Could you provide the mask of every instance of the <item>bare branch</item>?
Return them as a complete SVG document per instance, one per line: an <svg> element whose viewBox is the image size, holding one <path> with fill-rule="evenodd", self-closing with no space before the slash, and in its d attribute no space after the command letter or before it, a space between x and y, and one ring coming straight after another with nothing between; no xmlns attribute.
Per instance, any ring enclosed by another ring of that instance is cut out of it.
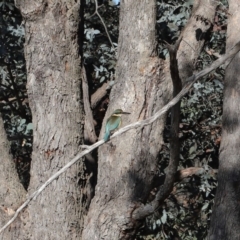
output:
<svg viewBox="0 0 240 240"><path fill-rule="evenodd" d="M169 174L167 174L163 185L164 192L161 194L165 195L169 195L171 192L173 188L176 174L179 162L180 148L179 135L180 109L180 105L181 101L180 101L174 105L171 109L171 129L170 133L171 137L170 142L170 157L169 164L167 169ZM177 58L177 52L182 39L183 38L179 38L177 42L176 42L174 46L172 46L168 44L167 45L169 51L170 59L170 69L171 77L173 85L173 99L182 89L182 82L179 75L178 65Z"/></svg>
<svg viewBox="0 0 240 240"><path fill-rule="evenodd" d="M209 172L212 176L216 175L218 171L217 169L213 169L207 170L203 168L199 167L191 167L177 171L176 177L176 181L182 181L183 179L191 176L194 175L198 176L203 174L207 172Z"/></svg>
<svg viewBox="0 0 240 240"><path fill-rule="evenodd" d="M107 91L110 87L109 84L110 86L109 82L106 82L91 95L91 108L94 109L100 101L107 93Z"/></svg>
<svg viewBox="0 0 240 240"><path fill-rule="evenodd" d="M94 143L97 141L97 137L95 132L94 121L92 111L90 106L89 95L88 83L86 73L85 67L83 65L82 70L82 81L83 99L85 116L84 133L84 137L85 143L90 144Z"/></svg>
<svg viewBox="0 0 240 240"><path fill-rule="evenodd" d="M110 138L110 140L122 134L123 133L135 128L143 127L152 123L155 121L166 112L180 100L190 89L194 82L214 70L221 65L228 59L234 57L236 53L240 50L240 42L238 42L229 52L217 60L209 67L192 76L187 79L187 83L180 93L174 98L166 105L151 117L147 119L133 123L129 125L122 128L113 134ZM40 188L30 195L26 201L17 209L13 217L0 229L0 233L4 231L17 217L20 212L33 200L36 199L39 194L50 184L63 173L80 159L84 156L100 146L105 143L103 139L88 147L89 148L81 152L57 172L48 179ZM141 219L153 213L158 207L160 202L161 202L168 196L161 196L162 192L160 188L160 190L157 194L155 199L150 203L142 206L136 209L133 213L133 218L137 220L137 219Z"/></svg>
<svg viewBox="0 0 240 240"><path fill-rule="evenodd" d="M98 3L97 0L95 0L95 10L93 14L86 19L89 19L94 16L97 12L98 8L99 8L103 5L99 6L98 7Z"/></svg>
<svg viewBox="0 0 240 240"><path fill-rule="evenodd" d="M200 167L188 167L190 168L182 169L177 171L175 177L175 183L179 183L180 182L186 178L188 177L192 177L193 175L197 176L202 175L208 173L212 176L216 177L218 170L216 169L207 169ZM165 176L161 175L162 176L157 176L155 180L154 178L153 189L159 188L158 187L164 183L164 180Z"/></svg>
<svg viewBox="0 0 240 240"><path fill-rule="evenodd" d="M105 31L109 40L111 44L113 49L115 50L115 48L110 36L106 26L103 19L102 18L98 11L98 7L99 8L102 6L98 6L98 4L97 0L95 0L95 12L89 17L88 18L88 19L95 15L96 14L100 19L105 29Z"/></svg>

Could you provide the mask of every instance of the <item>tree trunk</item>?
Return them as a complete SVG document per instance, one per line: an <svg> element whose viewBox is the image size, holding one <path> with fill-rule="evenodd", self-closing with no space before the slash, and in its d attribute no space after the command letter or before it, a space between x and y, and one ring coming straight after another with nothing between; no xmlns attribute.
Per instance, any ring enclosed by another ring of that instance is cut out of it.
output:
<svg viewBox="0 0 240 240"><path fill-rule="evenodd" d="M1 166L0 173L1 171L0 178L0 200L1 204L0 209L0 226L4 225L14 213L14 212L25 199L26 195L26 192L19 180L17 172L12 158L9 153L10 149L9 143L7 139L1 115L0 116L0 153L1 151L0 158ZM0 239L11 239L10 236L16 237L16 233L12 233L8 230L0 234ZM17 229L19 226L19 218L11 225L12 229Z"/></svg>
<svg viewBox="0 0 240 240"><path fill-rule="evenodd" d="M83 136L83 110L81 102L81 59L79 51L80 0L72 1L46 1L16 0L16 6L20 9L23 16L26 21L25 26L25 55L26 61L28 82L27 84L30 108L31 108L33 121L33 148L31 170L31 177L29 189L29 195L34 191L54 173L67 163L68 161L80 151L80 146ZM63 174L40 195L36 200L32 201L26 210L23 218L25 234L17 239L65 239L79 239L81 233L83 216L86 210L82 203L83 197L83 190L79 183L84 184L84 166L82 161L80 161Z"/></svg>
<svg viewBox="0 0 240 240"><path fill-rule="evenodd" d="M162 136L165 120L165 116L152 124L141 129L134 129L114 139L109 143L104 144L99 150L99 170L95 196L91 203L89 212L85 222L85 227L83 233L83 240L93 239L95 240L104 239L132 239L140 222L132 220L132 212L142 204L145 204L151 190L154 176L157 174L158 154L161 149L163 141ZM170 99L172 95L172 89L168 63L161 60L156 56L155 23L156 15L155 11L156 5L156 0L143 0L141 1L129 0L121 2L119 37L118 50L118 60L116 72L117 81L112 90L110 97L110 104L103 125L103 134L106 119L116 108L121 108L125 111L131 112L131 115L123 116L123 125L150 117L157 111L163 107ZM204 39L191 38L190 40L186 39L187 44L180 46L179 63L180 69L184 69L183 65L196 59L201 49ZM206 0L201 2L194 14L200 9L202 14L207 13L206 19L213 19L215 2ZM194 15L191 21L196 27L201 28L203 32L211 26L200 22ZM182 77L187 77L192 73L193 67L190 71L180 72ZM190 46L194 48L191 54L184 54L185 49ZM210 6L213 10L211 11L203 11ZM186 27L186 36L188 35L187 31L192 25ZM184 56L185 60L181 61Z"/></svg>
<svg viewBox="0 0 240 240"><path fill-rule="evenodd" d="M239 106L240 100L240 70L239 65L240 57L240 53L238 53L226 68L225 75L224 89L223 110L222 137L220 149L218 180L218 184L213 211L211 218L210 231L209 229L208 240L224 239L225 240L236 240L240 239L240 230L239 226L240 220L239 198L240 194L240 157L239 153L240 145L240 110ZM238 13L240 10L239 1L231 0L229 2L229 16L227 32L227 51L233 47L240 38L240 27L239 25L240 17Z"/></svg>

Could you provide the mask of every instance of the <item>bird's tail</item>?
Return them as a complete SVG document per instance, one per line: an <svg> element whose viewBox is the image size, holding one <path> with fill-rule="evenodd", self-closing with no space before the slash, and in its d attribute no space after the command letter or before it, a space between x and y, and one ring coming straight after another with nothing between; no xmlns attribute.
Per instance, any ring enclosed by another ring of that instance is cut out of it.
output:
<svg viewBox="0 0 240 240"><path fill-rule="evenodd" d="M106 129L104 136L104 141L108 141L110 137L110 132L107 130Z"/></svg>

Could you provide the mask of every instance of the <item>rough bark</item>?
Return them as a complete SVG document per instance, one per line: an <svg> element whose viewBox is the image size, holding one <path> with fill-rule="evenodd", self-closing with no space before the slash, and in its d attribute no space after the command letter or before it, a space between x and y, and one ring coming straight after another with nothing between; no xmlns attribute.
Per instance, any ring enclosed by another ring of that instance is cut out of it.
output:
<svg viewBox="0 0 240 240"><path fill-rule="evenodd" d="M198 56L201 51L206 38L207 38L208 33L213 25L213 21L217 4L217 1L209 0L195 0L191 16L184 30L181 35L183 38L182 42L179 48L178 58L179 60L179 73L184 85L186 78L190 76L194 71Z"/></svg>
<svg viewBox="0 0 240 240"><path fill-rule="evenodd" d="M140 222L132 220L131 216L133 211L140 205L145 203L147 199L152 186L152 182L157 170L157 157L162 145L162 134L165 122L164 117L155 122L151 125L140 129L130 131L117 138L113 139L111 143L107 143L99 149L99 163L98 182L96 188L95 196L91 203L89 212L85 222L85 226L82 238L86 240L89 239L132 239ZM123 117L123 125L148 117L164 106L168 102L172 95L172 89L169 69L167 63L159 59L156 55L155 50L156 46L155 37L155 20L156 16L155 11L156 4L155 0L143 0L141 1L129 0L121 2L118 54L118 60L116 72L117 81L112 90L110 97L110 102L103 126L104 126L107 117L117 108L121 108L125 111L131 112L131 115ZM200 40L191 38L192 42L188 41L189 46L203 45L204 39ZM201 48L197 47L193 54L185 56L191 58L187 61L192 61L197 58ZM200 7L208 8L210 3L215 6L215 1L201 1ZM181 58L183 54L179 54L178 63L182 65ZM207 18L213 19L214 11L212 11ZM183 72L181 76L189 76L189 72L185 75ZM203 29L206 25L202 23ZM195 22L198 21L195 17Z"/></svg>
<svg viewBox="0 0 240 240"><path fill-rule="evenodd" d="M1 172L0 177L0 200L1 204L0 207L0 226L4 225L14 213L14 212L20 205L24 201L26 196L26 192L19 180L17 172L12 158L9 153L10 149L10 145L7 138L3 124L3 120L0 114L0 159L1 164L0 171ZM16 237L15 233L13 234L8 230L1 234L0 235L0 239L12 239L9 237ZM10 227L13 229L18 228L19 224L19 219Z"/></svg>
<svg viewBox="0 0 240 240"><path fill-rule="evenodd" d="M220 149L217 191L215 197L215 202L211 219L209 234L207 239L210 240L222 239L227 240L236 240L240 239L240 227L239 229L240 217L239 201L240 193L240 156L239 152L240 146L240 110L239 106L240 100L240 70L239 65L240 57L240 53L238 53L228 66L225 72L224 89L223 110L222 137ZM238 13L240 10L239 1L229 0L229 14L227 34L227 45L226 52L237 42L240 37L240 27L239 25L240 17Z"/></svg>
<svg viewBox="0 0 240 240"><path fill-rule="evenodd" d="M80 0L60 1L55 0L51 1L37 0L39 1L24 0L16 0L16 6L20 9L25 21L25 53L28 81L27 85L29 100L29 104L32 112L33 122L33 148L31 170L31 177L29 189L29 195L62 166L80 151L80 146L83 136L82 126L84 121L82 112L83 108L81 102L81 59L79 51ZM83 191L82 186L85 180L83 175L84 169L83 162L80 161L63 174L51 185L34 201L32 201L22 216L23 217L25 236L19 236L18 239L79 239L81 233L83 216L85 211L82 201L83 199Z"/></svg>

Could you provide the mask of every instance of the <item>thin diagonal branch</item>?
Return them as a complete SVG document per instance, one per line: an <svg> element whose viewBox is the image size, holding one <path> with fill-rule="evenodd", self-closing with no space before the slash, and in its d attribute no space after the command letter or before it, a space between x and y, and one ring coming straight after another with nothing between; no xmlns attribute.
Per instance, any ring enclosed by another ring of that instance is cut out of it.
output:
<svg viewBox="0 0 240 240"><path fill-rule="evenodd" d="M165 113L181 99L190 89L195 82L200 78L204 76L214 70L221 65L228 59L233 58L238 51L239 53L240 47L240 42L238 42L229 52L217 60L208 67L196 74L192 76L187 79L187 83L180 93L175 97L166 105L151 117L147 119L133 123L122 128L113 134L110 138L110 140L122 134L123 133L135 128L143 127L152 123ZM90 146L85 150L81 152L76 156L57 172L53 175L37 190L31 194L28 198L16 211L13 217L0 229L0 233L4 231L17 217L22 210L33 200L36 199L39 194L50 184L63 173L74 164L84 156L100 146L106 142L103 139ZM155 199L150 203L142 206L134 211L132 217L137 220L145 217L153 213L158 207L160 202L167 197L164 189L160 189L160 190L157 194Z"/></svg>

